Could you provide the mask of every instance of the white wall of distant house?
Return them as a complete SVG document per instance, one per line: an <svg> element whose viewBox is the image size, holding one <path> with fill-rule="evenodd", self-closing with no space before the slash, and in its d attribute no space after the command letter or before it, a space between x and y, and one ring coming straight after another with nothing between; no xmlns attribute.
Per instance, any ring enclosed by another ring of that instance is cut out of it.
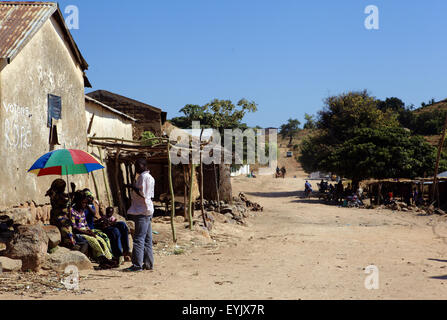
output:
<svg viewBox="0 0 447 320"><path fill-rule="evenodd" d="M236 170L232 170L231 175L233 177L241 176L242 175L246 175L250 174L250 165L245 165Z"/></svg>

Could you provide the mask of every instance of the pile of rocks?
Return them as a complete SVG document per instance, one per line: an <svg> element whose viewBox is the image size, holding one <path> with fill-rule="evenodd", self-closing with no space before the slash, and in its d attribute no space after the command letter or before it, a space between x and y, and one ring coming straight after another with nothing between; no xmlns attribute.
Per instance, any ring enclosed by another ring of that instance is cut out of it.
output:
<svg viewBox="0 0 447 320"><path fill-rule="evenodd" d="M394 203L382 206L382 208L390 209L394 211L409 212L415 212L423 215L427 214L431 215L432 214L444 215L446 214L443 210L435 208L433 205L426 207L422 208L404 203L405 202L394 202Z"/></svg>
<svg viewBox="0 0 447 320"><path fill-rule="evenodd" d="M241 225L246 225L245 219L251 215L249 211L256 211L260 212L263 211L263 207L256 203L249 201L246 196L242 193L240 193L238 198L234 198L232 204L223 201L217 202L219 201L209 200L211 201L204 200L204 209L208 212L215 213L219 213L227 218L223 222L230 223L235 223ZM201 206L200 201L195 202L195 210L200 210ZM209 219L213 220L212 216L208 215ZM209 221L213 223L215 221Z"/></svg>
<svg viewBox="0 0 447 320"><path fill-rule="evenodd" d="M263 207L261 206L257 203L252 202L249 200L248 199L245 194L241 192L239 195L239 199L245 204L247 208L251 208L251 211L259 211L263 212Z"/></svg>

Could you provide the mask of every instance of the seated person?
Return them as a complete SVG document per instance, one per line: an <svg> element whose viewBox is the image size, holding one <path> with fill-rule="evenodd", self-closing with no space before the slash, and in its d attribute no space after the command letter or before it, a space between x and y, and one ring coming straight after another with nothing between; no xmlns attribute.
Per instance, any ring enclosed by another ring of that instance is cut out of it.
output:
<svg viewBox="0 0 447 320"><path fill-rule="evenodd" d="M88 245L86 240L73 233L72 224L68 212L70 196L69 194L65 193L66 183L63 179L55 179L46 194L50 199L51 205L50 220L50 224L57 227L61 234L61 246L65 247L72 250L78 250L85 254L87 253ZM72 185L73 194L75 187L73 183Z"/></svg>
<svg viewBox="0 0 447 320"><path fill-rule="evenodd" d="M95 223L95 227L101 230L106 233L109 238L111 242L112 250L113 255L119 258L120 265L124 260L130 261L131 256L129 246L129 230L126 223L122 221L118 221L113 215L113 207L107 207L105 216L100 209L101 218Z"/></svg>
<svg viewBox="0 0 447 320"><path fill-rule="evenodd" d="M95 219L96 221L96 209L94 203L94 198L93 193L87 188L83 190L87 198L88 202L86 214L86 218L87 222L88 225L91 230L95 229L94 224Z"/></svg>
<svg viewBox="0 0 447 320"><path fill-rule="evenodd" d="M395 202L394 199L393 192L389 192L387 195L387 197L385 201L385 204L391 204Z"/></svg>
<svg viewBox="0 0 447 320"><path fill-rule="evenodd" d="M92 253L93 259L99 262L101 268L110 268L119 266L111 260L113 257L110 248L110 242L106 234L104 234L97 230L93 230L89 228L86 219L86 214L88 202L85 192L79 191L75 193L73 208L71 208L71 218L73 233L79 236L87 241Z"/></svg>

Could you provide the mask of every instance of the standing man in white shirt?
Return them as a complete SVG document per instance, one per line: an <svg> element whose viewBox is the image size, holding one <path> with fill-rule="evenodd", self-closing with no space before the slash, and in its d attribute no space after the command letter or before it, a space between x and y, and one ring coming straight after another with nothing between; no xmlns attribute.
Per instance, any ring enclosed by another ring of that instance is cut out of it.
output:
<svg viewBox="0 0 447 320"><path fill-rule="evenodd" d="M144 159L138 159L135 164L136 172L140 175L134 185L127 185L125 186L132 189L131 198L131 206L128 211L128 215L131 220L135 222L135 231L133 239L132 266L124 270L127 272L138 272L144 270L153 270L154 262L152 244L152 228L151 223L154 211L154 207L153 204L155 180L150 174L147 165L147 161Z"/></svg>

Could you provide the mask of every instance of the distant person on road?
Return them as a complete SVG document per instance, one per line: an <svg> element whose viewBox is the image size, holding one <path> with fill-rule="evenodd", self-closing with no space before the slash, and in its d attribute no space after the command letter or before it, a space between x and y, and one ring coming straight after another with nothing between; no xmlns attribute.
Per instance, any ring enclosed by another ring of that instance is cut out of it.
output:
<svg viewBox="0 0 447 320"><path fill-rule="evenodd" d="M281 169L281 173L284 180L286 173L286 169L284 165Z"/></svg>
<svg viewBox="0 0 447 320"><path fill-rule="evenodd" d="M306 181L305 186L305 193L307 197L312 191L312 185L308 182L310 181Z"/></svg>
<svg viewBox="0 0 447 320"><path fill-rule="evenodd" d="M336 186L336 200L339 204L340 203L343 201L344 188L342 180L339 180L338 184Z"/></svg>

